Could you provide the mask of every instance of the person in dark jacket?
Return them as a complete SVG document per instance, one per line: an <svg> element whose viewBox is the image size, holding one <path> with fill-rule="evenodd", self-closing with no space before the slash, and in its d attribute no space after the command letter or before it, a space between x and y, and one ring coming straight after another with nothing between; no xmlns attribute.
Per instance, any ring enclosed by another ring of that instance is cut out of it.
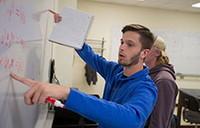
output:
<svg viewBox="0 0 200 128"><path fill-rule="evenodd" d="M166 47L164 43L164 41L161 37L157 37L151 50L145 59L145 63L150 69L150 75L151 77L154 81L157 86L158 90L158 99L155 107L147 123L147 128L171 128L171 121L176 102L176 97L178 92L178 88L176 83L175 80L176 80L175 73L173 66L169 63L169 59L165 51Z"/></svg>

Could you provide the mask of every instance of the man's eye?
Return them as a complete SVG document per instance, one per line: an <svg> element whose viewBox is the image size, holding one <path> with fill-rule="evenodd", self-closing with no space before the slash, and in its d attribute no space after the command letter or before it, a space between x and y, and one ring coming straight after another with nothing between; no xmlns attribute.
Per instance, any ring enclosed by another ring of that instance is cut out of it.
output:
<svg viewBox="0 0 200 128"><path fill-rule="evenodd" d="M129 43L128 44L127 43L128 47L132 47L134 45Z"/></svg>

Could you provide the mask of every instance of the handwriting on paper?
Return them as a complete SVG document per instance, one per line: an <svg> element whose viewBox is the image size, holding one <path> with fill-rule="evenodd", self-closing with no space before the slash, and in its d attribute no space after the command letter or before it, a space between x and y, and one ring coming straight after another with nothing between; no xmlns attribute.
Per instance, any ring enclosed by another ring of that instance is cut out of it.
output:
<svg viewBox="0 0 200 128"><path fill-rule="evenodd" d="M11 70L15 70L19 72L23 71L24 69L24 65L23 61L18 59L6 57L0 57L0 66L1 66L6 69Z"/></svg>
<svg viewBox="0 0 200 128"><path fill-rule="evenodd" d="M25 45L23 38L22 38L15 33L13 32L4 31L2 34L1 36L0 34L0 48L1 46L4 47L9 48L13 45L11 44L15 44L13 43L17 44L21 45L24 49Z"/></svg>

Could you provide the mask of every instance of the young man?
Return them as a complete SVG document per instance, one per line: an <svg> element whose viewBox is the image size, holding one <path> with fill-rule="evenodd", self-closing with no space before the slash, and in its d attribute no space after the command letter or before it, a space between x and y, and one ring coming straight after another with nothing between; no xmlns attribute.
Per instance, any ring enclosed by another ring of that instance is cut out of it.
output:
<svg viewBox="0 0 200 128"><path fill-rule="evenodd" d="M150 68L150 75L154 81L157 86L158 90L158 99L155 107L148 121L148 125L147 128L171 128L171 121L173 113L175 107L176 97L178 92L178 88L175 81L175 72L172 65L170 63L169 65L169 60L165 52L166 47L162 38L161 37L157 37L151 50L147 56L145 60L146 65Z"/></svg>
<svg viewBox="0 0 200 128"><path fill-rule="evenodd" d="M106 81L104 90L103 99L98 99L95 97L88 95L84 93L68 87L55 85L51 85L47 83L43 83L20 77L14 74L10 74L13 78L31 87L25 94L25 102L28 104L45 103L45 101L48 96L53 97L57 99L64 99L66 108L80 114L85 117L98 123L100 128L143 128L146 121L148 117L152 111L157 98L157 90L155 85L148 74L150 73L147 67L143 65L144 60L153 44L154 37L149 29L141 25L136 24L132 24L124 27L122 30L123 35L121 40L121 44L119 50L119 56L118 63L114 62L108 61L94 53L91 48L86 43L81 50L76 50L77 52L83 60L97 71Z"/></svg>

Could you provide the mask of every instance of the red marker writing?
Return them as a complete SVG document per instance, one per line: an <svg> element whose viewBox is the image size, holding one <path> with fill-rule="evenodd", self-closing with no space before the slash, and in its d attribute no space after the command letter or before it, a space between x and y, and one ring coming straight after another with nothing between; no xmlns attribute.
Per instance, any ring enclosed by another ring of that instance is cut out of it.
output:
<svg viewBox="0 0 200 128"><path fill-rule="evenodd" d="M64 108L64 103L63 105L60 101L50 97L46 98L46 100L49 104L50 103L55 106L58 107Z"/></svg>

